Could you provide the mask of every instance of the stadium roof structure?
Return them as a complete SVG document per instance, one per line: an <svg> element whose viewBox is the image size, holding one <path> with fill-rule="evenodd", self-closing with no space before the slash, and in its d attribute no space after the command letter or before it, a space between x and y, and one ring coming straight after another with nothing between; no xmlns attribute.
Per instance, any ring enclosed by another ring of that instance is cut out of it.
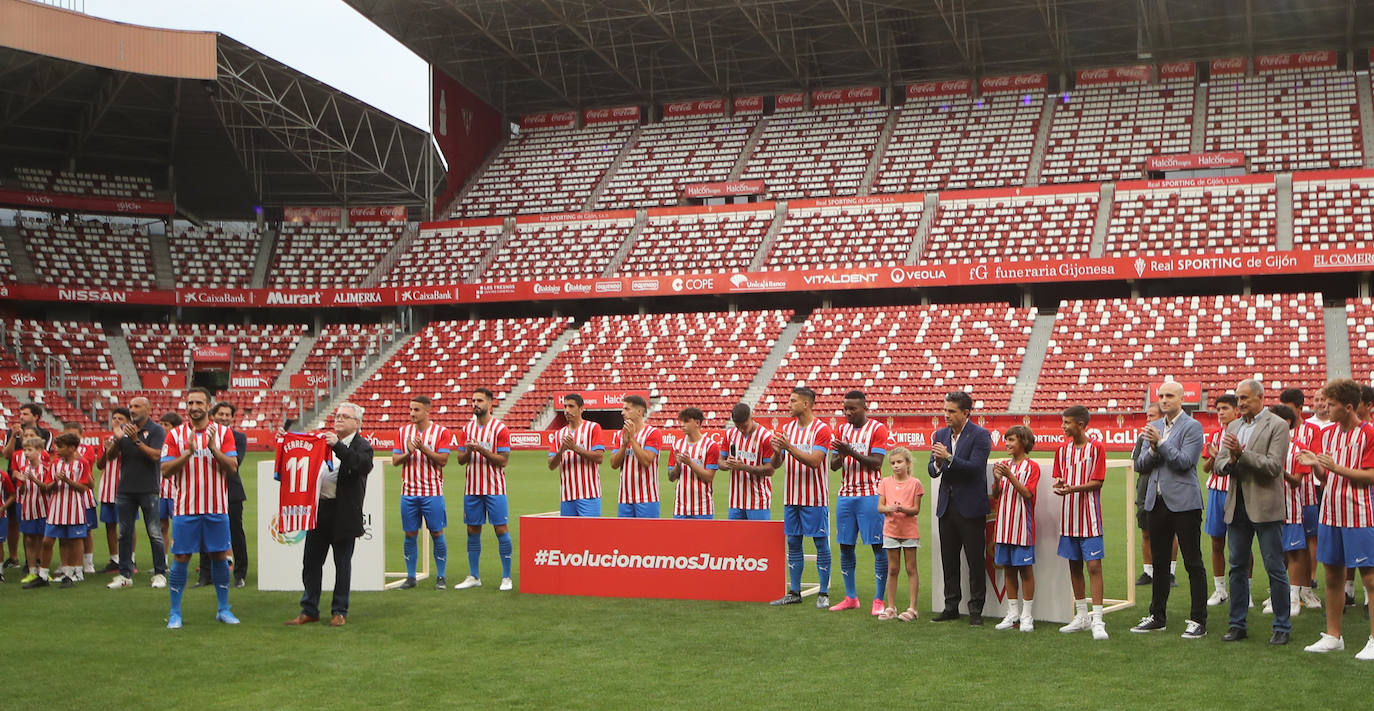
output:
<svg viewBox="0 0 1374 711"><path fill-rule="evenodd" d="M1064 72L1154 61L1175 61L1320 49L1356 50L1374 41L1374 3L1352 0L344 0L397 39L509 115L575 108L579 109L875 84L881 85L1026 72Z"/></svg>
<svg viewBox="0 0 1374 711"><path fill-rule="evenodd" d="M0 32L0 159L9 164L122 173L137 172L174 187L178 209L202 219L245 218L257 206L398 204L421 208L443 178L437 154L428 133L273 59L228 36L215 33L184 33L122 24L18 0L2 0L0 16L12 11L104 34L130 32L128 54L145 54L139 68L72 57L83 52L57 42L52 53L44 53L42 37L33 42ZM177 43L196 40L201 45L178 54Z"/></svg>

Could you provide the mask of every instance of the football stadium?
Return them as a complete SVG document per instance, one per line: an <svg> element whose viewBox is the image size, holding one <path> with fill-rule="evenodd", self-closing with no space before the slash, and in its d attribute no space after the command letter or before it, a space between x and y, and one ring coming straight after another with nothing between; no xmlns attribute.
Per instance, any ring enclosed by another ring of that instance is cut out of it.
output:
<svg viewBox="0 0 1374 711"><path fill-rule="evenodd" d="M106 20L77 2L0 1L0 504L0 640L14 672L6 703L226 708L372 708L419 704L558 708L778 708L876 703L1032 708L1369 707L1374 669L1374 293L1374 3L1354 0L907 0L342 0L338 4L427 64L427 125L422 128L224 32Z"/></svg>

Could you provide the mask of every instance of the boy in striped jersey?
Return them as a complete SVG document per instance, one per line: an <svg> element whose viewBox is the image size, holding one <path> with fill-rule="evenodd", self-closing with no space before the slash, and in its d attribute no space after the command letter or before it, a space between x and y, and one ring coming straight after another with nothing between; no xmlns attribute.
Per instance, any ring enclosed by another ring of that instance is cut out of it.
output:
<svg viewBox="0 0 1374 711"><path fill-rule="evenodd" d="M48 496L45 489L51 482L49 463L48 442L37 435L32 427L26 427L19 436L21 440L21 453L11 461L11 473L18 491L18 513L28 574L21 579L21 583L28 585L42 579L42 585L47 585L49 560L40 557L46 526L46 518L48 511Z"/></svg>
<svg viewBox="0 0 1374 711"><path fill-rule="evenodd" d="M623 400L624 427L618 434L618 441L610 457L610 467L621 471L619 493L618 517L659 518L661 514L658 489L659 453L663 446L662 430L646 422L648 403L642 396L628 395Z"/></svg>
<svg viewBox="0 0 1374 711"><path fill-rule="evenodd" d="M1070 623L1060 628L1061 632L1068 633L1091 629L1094 640L1106 640L1108 636L1103 619L1103 584L1102 561L1105 551L1100 500L1100 491L1105 481L1105 448L1101 440L1090 440L1085 433L1091 416L1084 406L1071 406L1062 412L1062 427L1066 440L1056 452L1053 467L1054 493L1061 498L1061 524L1058 554L1069 561L1071 585L1075 600L1075 616ZM1092 607L1090 617L1084 577L1085 566L1091 589ZM1156 558L1163 558L1162 554L1156 550Z"/></svg>
<svg viewBox="0 0 1374 711"><path fill-rule="evenodd" d="M508 504L506 494L505 470L510 454L510 432L505 424L493 416L494 393L486 388L477 388L472 395L473 417L462 430L463 440L458 449L458 462L467 466L465 481L464 517L467 528L467 544L470 574L454 588L465 589L481 586L479 567L481 551L481 528L489 520L496 534L503 573L499 589L505 591L512 590L511 571L512 545L508 529Z"/></svg>
<svg viewBox="0 0 1374 711"><path fill-rule="evenodd" d="M843 472L837 499L837 535L841 549L841 566L846 598L829 609L836 611L859 608L856 578L856 542L868 543L874 552L875 595L871 609L872 616L879 616L884 608L882 597L886 588L889 559L882 549L884 516L878 512L877 486L881 479L881 470L890 438L887 427L878 421L867 418L866 396L862 391L852 390L845 394L843 409L847 422L841 426L840 436L831 443L830 470Z"/></svg>
<svg viewBox="0 0 1374 711"><path fill-rule="evenodd" d="M771 444L772 432L753 420L751 408L745 403L738 403L732 408L731 417L734 426L726 429L724 451L728 454L719 467L731 472L728 519L733 520L769 520L771 507L771 475L774 469L773 464L774 452ZM785 597L772 604L792 604L801 600L799 596L795 600Z"/></svg>
<svg viewBox="0 0 1374 711"><path fill-rule="evenodd" d="M94 493L92 487L88 486L81 496L84 506L86 532L82 544L82 573L94 573L93 554L94 547L92 533L99 527ZM93 476L94 466L102 451L99 445L80 444L80 440L84 433L82 423L75 421L69 421L63 423L64 433L73 433L78 437L77 456L85 465L87 472Z"/></svg>
<svg viewBox="0 0 1374 711"><path fill-rule="evenodd" d="M116 500L120 475L120 446L117 436L111 436L106 442L103 450L97 460L97 466L102 472L98 486L99 520L106 528L106 536L110 559L106 566L99 571L103 573L119 573L118 548L118 515ZM117 433L122 431L124 425L131 422L132 416L127 408L119 407L112 410L110 418L112 431Z"/></svg>
<svg viewBox="0 0 1374 711"><path fill-rule="evenodd" d="M679 412L678 419L685 436L674 443L673 452L676 461L668 468L668 479L675 483L674 519L713 519L713 481L719 466L719 447L715 440L703 434L704 413L697 407L687 407Z"/></svg>
<svg viewBox="0 0 1374 711"><path fill-rule="evenodd" d="M1216 455L1221 450L1221 441L1227 426L1236 419L1238 399L1235 394L1228 393L1216 397L1215 406L1219 427L1206 435L1203 452L1203 471L1209 475L1206 483L1207 493L1203 530L1211 539L1211 555L1213 570L1214 591L1207 601L1208 606L1216 606L1228 602L1226 558L1226 524L1225 520L1226 500L1230 477L1214 470Z"/></svg>
<svg viewBox="0 0 1374 711"><path fill-rule="evenodd" d="M1036 491L1040 476L1039 464L1028 457L1036 442L1032 431L1024 425L1016 425L1005 431L1004 442L1011 459L996 463L993 471L995 482L994 494L998 501L995 533L995 564L1003 568L1008 606L1007 615L994 629L1005 630L1018 626L1021 632L1030 632L1034 629L1033 606L1035 583L1033 566L1035 562L1035 513Z"/></svg>
<svg viewBox="0 0 1374 711"><path fill-rule="evenodd" d="M82 541L87 535L86 496L90 491L91 478L88 463L81 457L80 437L70 431L53 438L54 455L50 465L51 481L45 488L49 496L47 520L40 559L46 562L51 558L54 543L58 544L61 567L60 588L70 588L83 579L82 552Z"/></svg>
<svg viewBox="0 0 1374 711"><path fill-rule="evenodd" d="M177 484L172 523L174 560L169 575L170 606L167 628L178 629L182 626L181 603L188 576L189 562L193 554L204 551L212 555L211 574L217 597L217 621L227 624L240 624L231 611L228 600L230 581L229 557L232 545L228 512L228 475L237 470L236 445L231 431L210 420L210 394L206 389L197 387L188 390L185 395L187 422L167 434L161 458L163 477L176 479Z"/></svg>
<svg viewBox="0 0 1374 711"><path fill-rule="evenodd" d="M1318 506L1320 494L1315 476L1311 472L1309 467L1302 481L1300 498L1302 523L1306 540L1306 560L1303 568L1308 576L1301 579L1300 598L1307 609L1321 609L1321 602L1312 589L1315 585L1317 530L1319 513ZM1297 423L1292 442L1304 449L1312 449L1323 427L1316 422L1316 416L1307 420L1303 419L1305 399L1303 391L1297 388L1288 388L1280 393L1280 403L1294 413ZM1322 413L1326 411L1324 398L1317 394L1316 400L1322 402Z"/></svg>
<svg viewBox="0 0 1374 711"><path fill-rule="evenodd" d="M787 542L789 593L800 596L802 574L804 569L803 537L812 537L816 551L816 565L820 584L817 608L828 608L830 604L828 595L832 557L829 542L828 474L825 469L826 455L832 443L832 436L829 426L814 416L815 392L805 387L795 387L789 397L789 409L795 420L783 425L780 432L774 434L770 442L772 449L778 455L773 458L774 469L785 467L784 530Z"/></svg>
<svg viewBox="0 0 1374 711"><path fill-rule="evenodd" d="M1298 463L1310 467L1325 488L1320 506L1317 557L1325 569L1326 597L1326 630L1317 642L1305 648L1307 652L1324 653L1344 650L1341 626L1344 610L1344 585L1347 568L1358 568L1368 596L1374 593L1374 503L1371 499L1371 486L1374 482L1374 426L1360 421L1357 411L1361 403L1361 386L1350 378L1330 381L1323 390L1333 424L1321 432L1314 450L1300 453ZM1365 661L1374 661L1374 621L1368 642L1356 658Z"/></svg>
<svg viewBox="0 0 1374 711"><path fill-rule="evenodd" d="M584 399L578 393L568 393L564 398L564 413L568 423L555 434L554 445L549 454L548 469L559 472L560 498L560 516L597 517L601 515L601 491L599 467L604 458L605 452L600 424L583 420Z"/></svg>
<svg viewBox="0 0 1374 711"><path fill-rule="evenodd" d="M403 547L408 577L398 588L409 589L416 587L416 570L418 562L418 534L422 521L433 540L433 553L436 569L436 591L446 588L447 545L444 535L447 519L443 487L443 470L449 459L454 436L447 428L430 420L431 398L416 394L409 404L411 423L399 428L391 464L402 467L401 518L405 537Z"/></svg>
<svg viewBox="0 0 1374 711"><path fill-rule="evenodd" d="M1302 606L1302 591L1312 575L1306 568L1306 542L1302 510L1303 484L1311 469L1298 463L1298 457L1306 448L1299 440L1299 432L1303 424L1299 417L1285 404L1269 407L1271 412L1284 419L1290 430L1290 446L1284 462L1283 477L1286 503L1285 517L1280 536L1290 583L1290 619L1300 613Z"/></svg>

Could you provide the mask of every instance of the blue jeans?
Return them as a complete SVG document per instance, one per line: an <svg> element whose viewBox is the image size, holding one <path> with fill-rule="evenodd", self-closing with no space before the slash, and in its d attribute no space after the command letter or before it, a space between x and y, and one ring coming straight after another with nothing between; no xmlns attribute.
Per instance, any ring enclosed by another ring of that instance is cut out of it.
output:
<svg viewBox="0 0 1374 711"><path fill-rule="evenodd" d="M1252 523L1241 507L1237 507L1227 528L1227 543L1229 551L1229 586L1230 604L1229 627L1245 629L1250 596L1249 570L1252 558L1252 538L1258 538L1262 561L1269 578L1270 597L1273 605L1274 617L1272 628L1274 632L1291 632L1290 613L1290 588L1282 546L1282 521L1259 523Z"/></svg>
<svg viewBox="0 0 1374 711"><path fill-rule="evenodd" d="M133 571L132 567L134 524L138 511L142 510L142 516L151 549L154 574L167 575L166 555L159 517L159 494L155 492L144 494L116 494L116 505L118 513L118 543L120 574L127 578L132 578Z"/></svg>

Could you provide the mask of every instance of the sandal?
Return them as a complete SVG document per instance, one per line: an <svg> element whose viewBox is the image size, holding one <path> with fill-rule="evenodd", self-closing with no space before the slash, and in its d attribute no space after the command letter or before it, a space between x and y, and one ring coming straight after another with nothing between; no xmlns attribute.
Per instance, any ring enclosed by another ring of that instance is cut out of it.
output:
<svg viewBox="0 0 1374 711"><path fill-rule="evenodd" d="M878 616L878 620L886 621L896 619L898 615L895 608L887 607Z"/></svg>
<svg viewBox="0 0 1374 711"><path fill-rule="evenodd" d="M897 617L902 621L909 622L919 619L919 615L916 609L910 607L902 613Z"/></svg>

